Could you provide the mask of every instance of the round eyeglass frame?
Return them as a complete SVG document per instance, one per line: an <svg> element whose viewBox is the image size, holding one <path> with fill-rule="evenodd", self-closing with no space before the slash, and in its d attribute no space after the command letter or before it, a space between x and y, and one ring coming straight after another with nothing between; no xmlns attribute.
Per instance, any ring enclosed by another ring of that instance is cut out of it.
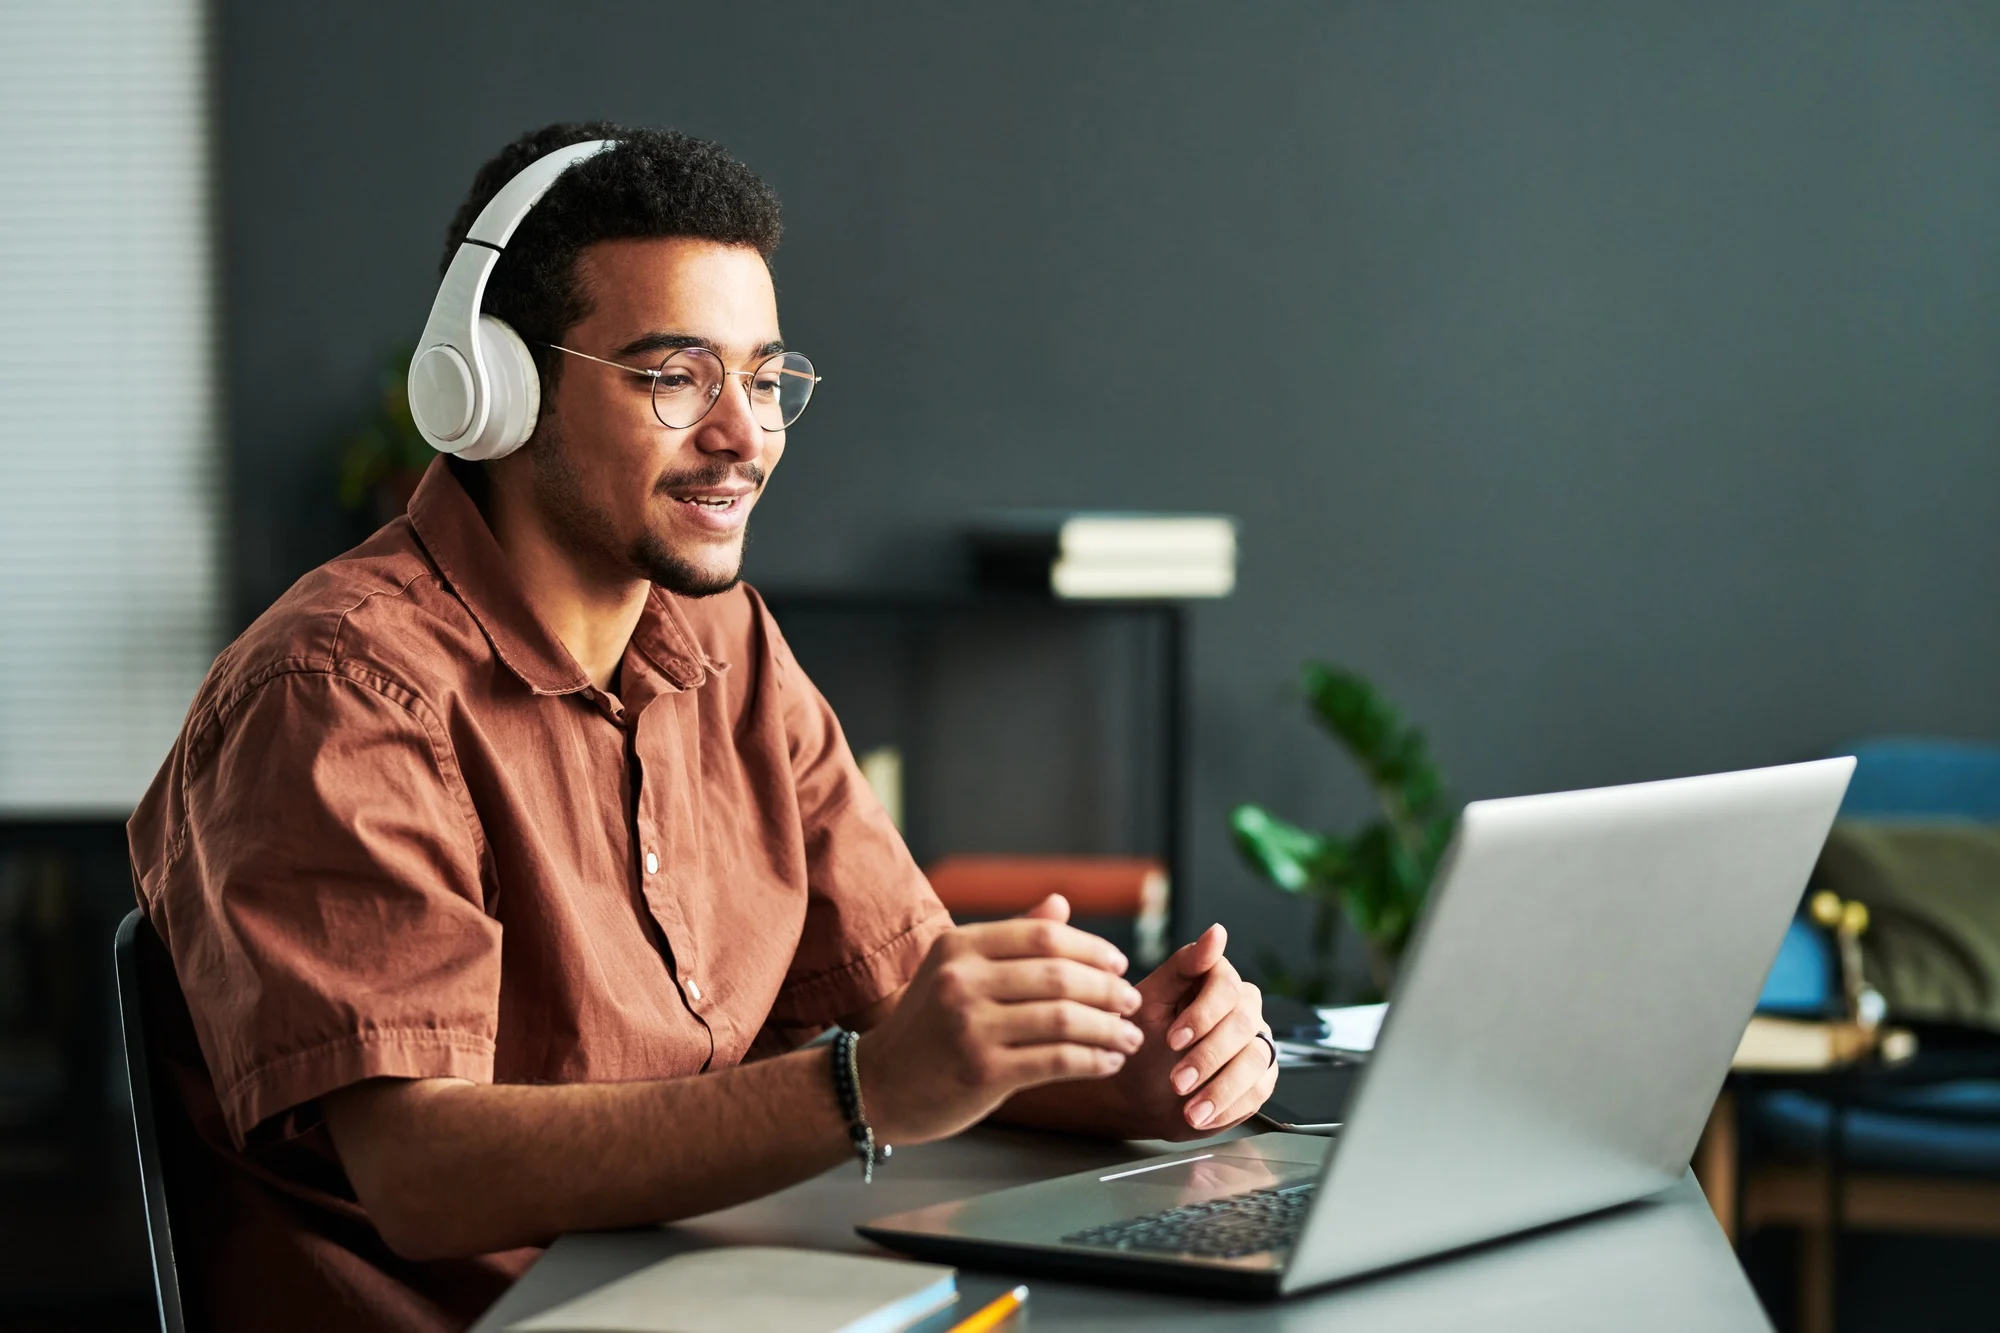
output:
<svg viewBox="0 0 2000 1333"><path fill-rule="evenodd" d="M791 365L780 366L780 373L800 377L809 381L806 399L789 419L777 426L769 426L757 418L755 403L751 403L751 417L766 434L786 431L802 416L823 376L817 374L812 362L801 353L790 351L777 352L759 362L751 370L733 370L723 367L717 389L697 416L683 425L674 425L668 421L658 402L658 388L669 361L688 352L700 352L721 363L720 357L709 348L699 346L674 348L653 368L638 367L599 357L551 342L542 344L552 350L651 379L653 388L648 398L656 419L666 429L690 429L705 419L722 396L720 386L733 377L741 377L745 383L746 399L749 395L749 381L773 362L795 361L803 364L803 370Z"/></svg>

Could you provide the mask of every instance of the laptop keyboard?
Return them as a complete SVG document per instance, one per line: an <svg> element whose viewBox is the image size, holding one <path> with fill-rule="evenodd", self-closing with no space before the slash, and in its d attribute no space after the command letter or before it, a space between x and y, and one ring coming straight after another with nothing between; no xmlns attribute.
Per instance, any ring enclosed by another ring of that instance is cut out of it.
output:
<svg viewBox="0 0 2000 1333"><path fill-rule="evenodd" d="M1124 1250L1190 1254L1218 1258L1234 1258L1266 1251L1288 1249L1296 1238L1313 1197L1316 1182L1310 1181L1285 1187L1264 1189L1182 1206L1063 1236L1063 1242Z"/></svg>

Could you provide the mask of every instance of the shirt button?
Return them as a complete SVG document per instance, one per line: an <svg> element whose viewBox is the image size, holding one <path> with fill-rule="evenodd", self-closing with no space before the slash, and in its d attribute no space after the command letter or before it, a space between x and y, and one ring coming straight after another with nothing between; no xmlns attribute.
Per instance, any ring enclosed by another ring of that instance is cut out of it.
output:
<svg viewBox="0 0 2000 1333"><path fill-rule="evenodd" d="M697 1002L701 1000L702 994L697 982L690 977L687 981L686 986L689 996Z"/></svg>
<svg viewBox="0 0 2000 1333"><path fill-rule="evenodd" d="M647 852L645 859L645 867L648 874L653 874L657 873L659 863L657 855L651 852Z"/></svg>

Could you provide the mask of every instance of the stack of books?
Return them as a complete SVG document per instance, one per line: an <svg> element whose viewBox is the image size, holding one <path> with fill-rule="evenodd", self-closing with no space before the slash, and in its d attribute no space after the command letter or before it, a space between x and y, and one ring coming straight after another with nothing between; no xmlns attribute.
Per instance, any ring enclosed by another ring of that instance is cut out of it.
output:
<svg viewBox="0 0 2000 1333"><path fill-rule="evenodd" d="M1037 590L1072 599L1165 599L1222 597L1232 591L1236 579L1236 520L1223 515L1018 510L998 511L981 517L968 532L976 579L982 586Z"/></svg>

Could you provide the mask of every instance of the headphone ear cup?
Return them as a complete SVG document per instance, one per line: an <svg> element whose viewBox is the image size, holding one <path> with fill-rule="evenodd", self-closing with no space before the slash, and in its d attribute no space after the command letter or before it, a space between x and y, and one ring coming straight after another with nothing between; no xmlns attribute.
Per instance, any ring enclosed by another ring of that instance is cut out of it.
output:
<svg viewBox="0 0 2000 1333"><path fill-rule="evenodd" d="M538 369L526 344L508 324L493 315L481 315L477 328L487 373L487 415L478 439L457 455L468 460L490 460L504 457L519 448L532 434L539 416L540 384Z"/></svg>

